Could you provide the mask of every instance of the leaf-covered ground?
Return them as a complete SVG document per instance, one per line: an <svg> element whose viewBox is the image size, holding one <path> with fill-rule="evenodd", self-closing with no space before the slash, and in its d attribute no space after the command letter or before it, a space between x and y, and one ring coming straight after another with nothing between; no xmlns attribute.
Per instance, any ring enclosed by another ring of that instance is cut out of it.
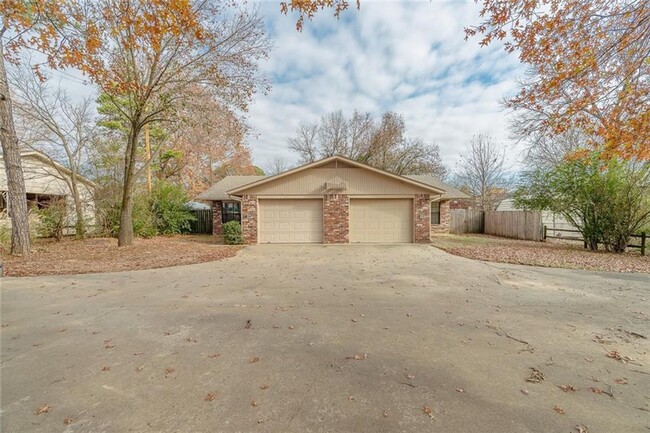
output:
<svg viewBox="0 0 650 433"><path fill-rule="evenodd" d="M159 237L148 239L136 239L131 247L118 248L116 238L94 238L82 240L65 238L60 243L47 239L38 239L28 257L12 257L3 254L4 276L26 276L80 274L161 268L219 260L231 257L237 254L242 247L217 245L213 237L208 235L185 235L187 236Z"/></svg>
<svg viewBox="0 0 650 433"><path fill-rule="evenodd" d="M640 256L640 249L631 249L623 254L615 254L598 251L594 252L583 249L582 244L578 242L570 242L551 241L543 242L516 240L484 235L439 235L433 238L431 244L452 254L472 259L494 262L575 269L622 272L641 272L650 273L650 256Z"/></svg>

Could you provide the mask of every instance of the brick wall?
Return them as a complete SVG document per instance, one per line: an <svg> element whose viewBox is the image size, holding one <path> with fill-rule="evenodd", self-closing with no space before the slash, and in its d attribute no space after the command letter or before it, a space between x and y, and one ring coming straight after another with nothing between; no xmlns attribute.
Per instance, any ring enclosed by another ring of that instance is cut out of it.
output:
<svg viewBox="0 0 650 433"><path fill-rule="evenodd" d="M222 210L222 201L212 201L212 210L213 214L212 223L212 234L216 236L223 236Z"/></svg>
<svg viewBox="0 0 650 433"><path fill-rule="evenodd" d="M449 233L450 227L450 204L449 200L440 203L440 224L431 224L431 233Z"/></svg>
<svg viewBox="0 0 650 433"><path fill-rule="evenodd" d="M349 243L349 198L347 194L324 194L323 213L323 224L324 228L323 235L323 242L327 244L330 243Z"/></svg>
<svg viewBox="0 0 650 433"><path fill-rule="evenodd" d="M245 195L241 199L241 217L242 235L246 244L254 244L258 242L257 224L258 212L257 196Z"/></svg>
<svg viewBox="0 0 650 433"><path fill-rule="evenodd" d="M416 194L414 200L414 226L415 234L414 239L415 243L430 243L431 225L430 194Z"/></svg>

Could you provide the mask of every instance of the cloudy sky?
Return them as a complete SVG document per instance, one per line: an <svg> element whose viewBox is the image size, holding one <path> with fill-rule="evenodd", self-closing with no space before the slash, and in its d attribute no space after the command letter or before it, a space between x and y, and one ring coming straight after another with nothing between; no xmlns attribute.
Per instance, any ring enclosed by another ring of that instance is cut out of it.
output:
<svg viewBox="0 0 650 433"><path fill-rule="evenodd" d="M281 16L277 1L262 3L261 10L276 47L263 67L274 85L269 95L258 95L249 115L250 123L258 134L249 140L255 163L263 167L277 154L292 162L297 158L287 149L287 138L292 136L300 121L317 121L325 112L341 110L348 115L355 109L378 115L389 109L404 115L409 135L440 144L444 164L452 168L464 146L474 133L487 132L513 149L510 160L514 163L519 153L507 141L507 114L499 105L499 100L515 91L515 79L524 73L515 55L508 55L498 46L479 48L477 40L464 41L463 27L479 22L478 7L473 1L374 2L363 0L359 11L353 9L344 13L337 22L329 11L322 12L314 21L306 23L302 34L295 31L295 16Z"/></svg>
<svg viewBox="0 0 650 433"><path fill-rule="evenodd" d="M509 162L516 166L520 151L507 141L507 114L498 103L502 98L514 92L516 79L524 73L515 55L507 55L499 45L480 48L476 39L465 42L463 28L479 21L479 7L471 0L429 0L404 2L392 1L362 0L361 10L351 9L335 20L330 10L320 13L314 21L306 22L302 34L295 30L296 15L281 15L278 0L260 2L259 8L275 46L268 60L260 66L272 81L272 90L266 95L257 95L248 115L248 120L254 131L248 140L255 165L268 167L272 159L278 156L293 164L298 159L287 147L287 139L293 136L299 121L316 121L327 112L341 110L348 116L354 109L379 115L388 109L404 115L409 136L440 144L444 164L452 170L465 145L475 133L487 132L508 147ZM93 89L80 85L82 80L69 77L80 74L72 72L59 77L68 83L73 94L89 93Z"/></svg>

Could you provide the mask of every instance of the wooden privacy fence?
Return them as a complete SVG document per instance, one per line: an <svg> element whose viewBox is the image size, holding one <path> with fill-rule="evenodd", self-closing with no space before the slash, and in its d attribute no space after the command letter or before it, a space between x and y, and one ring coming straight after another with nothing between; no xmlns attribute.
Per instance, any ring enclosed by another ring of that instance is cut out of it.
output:
<svg viewBox="0 0 650 433"><path fill-rule="evenodd" d="M487 234L511 238L530 240L541 240L543 236L542 217L542 213L538 211L485 211L484 233Z"/></svg>
<svg viewBox="0 0 650 433"><path fill-rule="evenodd" d="M452 209L450 212L450 233L483 233L484 229L484 212L479 210L459 209Z"/></svg>
<svg viewBox="0 0 650 433"><path fill-rule="evenodd" d="M213 214L211 209L197 209L199 210L194 210L194 214L197 220L191 222L191 226L190 229L191 233L204 234L212 234Z"/></svg>

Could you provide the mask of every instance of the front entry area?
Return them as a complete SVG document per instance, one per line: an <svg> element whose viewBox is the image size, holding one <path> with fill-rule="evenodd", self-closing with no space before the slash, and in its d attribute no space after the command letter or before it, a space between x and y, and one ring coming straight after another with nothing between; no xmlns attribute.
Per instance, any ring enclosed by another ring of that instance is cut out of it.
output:
<svg viewBox="0 0 650 433"><path fill-rule="evenodd" d="M350 199L350 219L349 232L350 242L373 243L408 243L413 242L413 199Z"/></svg>
<svg viewBox="0 0 650 433"><path fill-rule="evenodd" d="M259 199L259 243L323 243L323 199Z"/></svg>

